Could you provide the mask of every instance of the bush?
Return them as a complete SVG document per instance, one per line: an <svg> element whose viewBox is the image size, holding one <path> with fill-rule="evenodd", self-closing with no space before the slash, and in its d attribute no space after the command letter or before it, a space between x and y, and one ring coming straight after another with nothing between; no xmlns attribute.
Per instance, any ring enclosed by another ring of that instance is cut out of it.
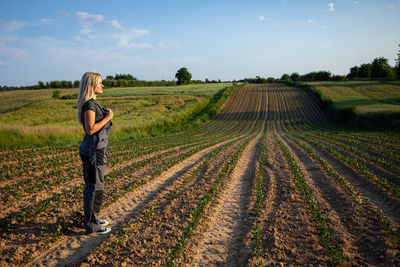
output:
<svg viewBox="0 0 400 267"><path fill-rule="evenodd" d="M62 100L69 99L77 99L77 94L72 94L70 95L65 95L58 98L60 99L64 99Z"/></svg>
<svg viewBox="0 0 400 267"><path fill-rule="evenodd" d="M54 91L53 92L52 98L53 96L53 98L58 99L60 98L61 91L57 90L56 90Z"/></svg>

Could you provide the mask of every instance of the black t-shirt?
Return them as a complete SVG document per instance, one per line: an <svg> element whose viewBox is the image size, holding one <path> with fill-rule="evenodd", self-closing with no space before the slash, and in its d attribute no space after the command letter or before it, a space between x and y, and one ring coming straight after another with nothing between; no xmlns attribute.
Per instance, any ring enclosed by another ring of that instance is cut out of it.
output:
<svg viewBox="0 0 400 267"><path fill-rule="evenodd" d="M97 101L93 99L90 99L84 103L82 109L82 116L84 119L84 114L87 110L91 110L95 112L95 123L96 123L102 120L105 116L105 115L101 108L97 103ZM85 119L81 120L84 121L84 120Z"/></svg>

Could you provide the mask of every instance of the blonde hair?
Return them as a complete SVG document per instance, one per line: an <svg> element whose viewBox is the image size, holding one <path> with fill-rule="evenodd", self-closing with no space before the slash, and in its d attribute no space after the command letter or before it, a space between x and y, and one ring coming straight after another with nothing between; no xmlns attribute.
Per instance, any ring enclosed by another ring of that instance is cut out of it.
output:
<svg viewBox="0 0 400 267"><path fill-rule="evenodd" d="M77 110L77 114L78 122L82 124L83 124L82 117L82 108L84 103L95 95L95 90L100 83L101 83L102 79L100 74L92 72L86 72L82 77L79 87L78 97Z"/></svg>

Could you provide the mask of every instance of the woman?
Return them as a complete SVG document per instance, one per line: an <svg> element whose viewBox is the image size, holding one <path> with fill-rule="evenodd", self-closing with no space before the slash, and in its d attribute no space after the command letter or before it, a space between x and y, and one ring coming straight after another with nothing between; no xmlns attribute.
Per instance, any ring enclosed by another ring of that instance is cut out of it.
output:
<svg viewBox="0 0 400 267"><path fill-rule="evenodd" d="M101 220L98 216L103 196L105 168L106 166L108 137L111 129L113 114L112 110L104 107L96 101L97 94L103 94L103 87L101 75L97 73L87 72L82 77L79 88L77 111L78 121L82 124L85 134L83 141L80 146L80 154L83 165L83 174L85 183L84 196L84 226L88 234L92 233L107 234L111 229L106 227L109 223L105 220Z"/></svg>

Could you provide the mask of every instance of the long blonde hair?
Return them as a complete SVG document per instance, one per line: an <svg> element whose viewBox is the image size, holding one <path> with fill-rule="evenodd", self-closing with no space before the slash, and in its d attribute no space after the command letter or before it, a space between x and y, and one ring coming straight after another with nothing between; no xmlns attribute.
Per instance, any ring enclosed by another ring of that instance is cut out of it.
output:
<svg viewBox="0 0 400 267"><path fill-rule="evenodd" d="M82 117L82 107L85 102L90 99L95 95L95 90L99 84L102 80L101 75L98 73L90 72L86 72L82 77L79 87L78 98L77 110L77 114L78 122L82 124L83 124Z"/></svg>

